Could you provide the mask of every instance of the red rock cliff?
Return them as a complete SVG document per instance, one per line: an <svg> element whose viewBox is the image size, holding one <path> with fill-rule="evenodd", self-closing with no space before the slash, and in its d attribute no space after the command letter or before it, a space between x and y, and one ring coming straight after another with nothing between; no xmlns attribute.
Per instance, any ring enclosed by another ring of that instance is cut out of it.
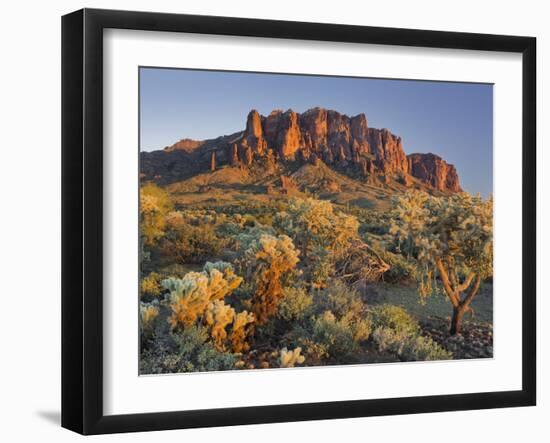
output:
<svg viewBox="0 0 550 443"><path fill-rule="evenodd" d="M275 110L265 117L253 109L248 114L244 131L210 140L199 141L184 139L163 151L167 156L143 154L142 163L151 176L156 174L155 164L161 164L162 170L176 176L182 168L186 174L191 174L197 165L209 163L215 150L216 165L251 166L255 160L272 165L278 161L287 162L317 162L321 160L328 165L354 177L365 177L371 182L391 183L393 179L406 186L414 185L413 177L441 192L462 192L456 168L434 154L405 154L401 137L394 135L387 129L369 128L367 118L363 113L350 117L333 110L317 107L299 114L291 110ZM178 159L185 157L184 166Z"/></svg>
<svg viewBox="0 0 550 443"><path fill-rule="evenodd" d="M408 173L408 162L402 146L401 138L394 135L386 129L369 128L364 113L353 117L323 108L314 108L300 114L288 109L285 113L276 109L266 117L260 116L256 110L252 110L248 115L246 128L239 144L239 154L243 154L250 147L256 156L261 156L269 147L283 160L320 158L327 164L346 162L365 166L368 170L393 175Z"/></svg>
<svg viewBox="0 0 550 443"><path fill-rule="evenodd" d="M420 154L416 153L408 156L410 174L414 177L430 185L436 189L441 191L462 192L459 182L459 178L456 169L453 165L446 162L440 157L434 154L429 153L425 154Z"/></svg>

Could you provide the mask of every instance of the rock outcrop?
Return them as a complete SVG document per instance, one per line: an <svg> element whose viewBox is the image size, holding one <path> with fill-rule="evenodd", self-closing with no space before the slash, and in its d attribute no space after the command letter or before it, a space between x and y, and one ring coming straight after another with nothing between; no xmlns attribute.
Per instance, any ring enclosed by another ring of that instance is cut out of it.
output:
<svg viewBox="0 0 550 443"><path fill-rule="evenodd" d="M388 129L368 128L366 116L362 114L353 117L323 108L314 108L300 114L288 109L286 112L279 110L272 111L267 117L262 116L255 110L250 111L247 120L247 125L239 144L239 158L246 153L247 148L251 148L254 156L260 157L266 152L266 148L272 148L281 160L309 160L319 158L328 164L342 163L356 164L363 173L379 172L385 174L408 174L408 162L402 146L401 138L392 134Z"/></svg>
<svg viewBox="0 0 550 443"><path fill-rule="evenodd" d="M267 171L274 172L278 163L324 163L330 167L352 176L366 179L368 183L378 182L388 184L394 181L408 187L415 185L415 180L442 192L461 192L456 168L434 154L405 154L402 139L388 130L369 127L367 117L362 113L351 117L333 110L318 107L299 113L289 110L275 110L265 117L255 110L249 112L244 130L238 133L202 141L183 139L161 152L175 157L177 153L185 156L188 165L205 164L216 168L227 164L233 166L250 167L254 164L264 164ZM146 176L156 176L157 172L149 166L160 160L163 167L162 175L167 172L181 170L175 162L150 153L143 153Z"/></svg>
<svg viewBox="0 0 550 443"><path fill-rule="evenodd" d="M407 156L409 164L409 171L412 176L440 191L461 192L462 190L459 183L459 178L455 167L451 164L449 164L439 156L430 153L424 154L415 153Z"/></svg>

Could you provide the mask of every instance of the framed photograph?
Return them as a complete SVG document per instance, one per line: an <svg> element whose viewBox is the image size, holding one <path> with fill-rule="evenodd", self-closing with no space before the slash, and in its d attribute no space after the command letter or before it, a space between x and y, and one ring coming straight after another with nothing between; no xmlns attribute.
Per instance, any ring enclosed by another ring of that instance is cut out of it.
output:
<svg viewBox="0 0 550 443"><path fill-rule="evenodd" d="M218 17L84 9L62 17L62 34L63 287L62 296L62 426L83 434L93 434L536 405L536 321L535 38Z"/></svg>

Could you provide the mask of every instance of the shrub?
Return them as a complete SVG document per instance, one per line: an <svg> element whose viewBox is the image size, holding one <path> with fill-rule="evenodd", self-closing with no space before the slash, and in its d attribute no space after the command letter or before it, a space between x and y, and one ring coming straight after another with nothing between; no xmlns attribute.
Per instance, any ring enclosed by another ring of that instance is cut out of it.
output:
<svg viewBox="0 0 550 443"><path fill-rule="evenodd" d="M171 231L166 235L161 244L161 253L166 256L175 258L180 264L193 263L201 263L207 259L219 256L228 243L228 240L218 236L214 226L209 224L204 224L199 226L187 225L180 229Z"/></svg>
<svg viewBox="0 0 550 443"><path fill-rule="evenodd" d="M304 319L308 313L313 302L313 297L302 288L287 287L283 289L282 299L279 302L277 315L282 319L288 321L299 321Z"/></svg>
<svg viewBox="0 0 550 443"><path fill-rule="evenodd" d="M332 311L337 317L342 317L350 312L356 317L364 317L366 314L366 306L363 302L360 296L356 290L347 286L346 284L339 280L333 280L329 288L326 289L327 294L322 303L323 309Z"/></svg>
<svg viewBox="0 0 550 443"><path fill-rule="evenodd" d="M334 257L332 253L326 249L319 247L315 247L312 253L312 257L309 261L310 264L306 270L308 279L315 287L322 288L326 287L327 282L334 274L335 269L334 262Z"/></svg>
<svg viewBox="0 0 550 443"><path fill-rule="evenodd" d="M393 329L388 327L377 327L374 331L372 335L373 340L379 350L383 352L390 352L399 356L403 353L404 348L411 335Z"/></svg>
<svg viewBox="0 0 550 443"><path fill-rule="evenodd" d="M410 316L405 309L399 306L385 304L374 307L371 311L371 315L373 326L373 328L387 328L393 331L399 335L407 336L410 335L418 335L420 331L420 327L413 317Z"/></svg>
<svg viewBox="0 0 550 443"><path fill-rule="evenodd" d="M312 339L301 335L297 340L304 352L304 355L309 365L317 365L321 364L325 359L329 357L329 353L326 345L322 343L316 342Z"/></svg>
<svg viewBox="0 0 550 443"><path fill-rule="evenodd" d="M320 316L314 319L312 339L317 343L321 344L326 350L329 356L335 358L341 358L346 359L355 356L359 350L358 344L354 339L353 333L346 323L337 321L337 320L332 312L326 311Z"/></svg>
<svg viewBox="0 0 550 443"><path fill-rule="evenodd" d="M173 207L169 194L163 189L152 183L141 186L140 193L140 232L145 240L145 244L149 246L153 244L164 235L166 225L165 216Z"/></svg>
<svg viewBox="0 0 550 443"><path fill-rule="evenodd" d="M142 354L140 360L140 374L152 374L205 371L217 371L234 369L237 359L233 354L220 352L212 343L208 342L209 336L208 330L203 327L192 326L175 334L169 334L154 338L154 347L145 350Z"/></svg>
<svg viewBox="0 0 550 443"><path fill-rule="evenodd" d="M368 311L367 307L356 290L350 288L344 283L339 280L334 280L330 288L327 289L327 295L322 300L320 304L322 308L333 313L339 324L348 329L352 335L353 340L359 343L367 340L370 336L372 329L372 324L371 319L368 315Z"/></svg>
<svg viewBox="0 0 550 443"><path fill-rule="evenodd" d="M369 318L359 319L351 319L347 316L345 316L341 319L341 323L346 324L350 327L351 333L352 331L354 341L359 342L363 342L367 341L370 337L372 332L372 324Z"/></svg>
<svg viewBox="0 0 550 443"><path fill-rule="evenodd" d="M383 305L375 308L372 312L372 320L374 328L372 335L373 340L380 351L394 353L401 361L434 360L452 359L452 354L444 349L430 338L424 337L420 335L420 328L417 322L401 307L390 305Z"/></svg>
<svg viewBox="0 0 550 443"><path fill-rule="evenodd" d="M452 353L443 348L429 337L417 336L409 340L404 347L401 356L404 361L416 361L445 360L452 359Z"/></svg>
<svg viewBox="0 0 550 443"><path fill-rule="evenodd" d="M162 290L160 282L161 275L155 272L152 272L146 276L142 278L141 283L141 296L153 296L155 297L160 295Z"/></svg>

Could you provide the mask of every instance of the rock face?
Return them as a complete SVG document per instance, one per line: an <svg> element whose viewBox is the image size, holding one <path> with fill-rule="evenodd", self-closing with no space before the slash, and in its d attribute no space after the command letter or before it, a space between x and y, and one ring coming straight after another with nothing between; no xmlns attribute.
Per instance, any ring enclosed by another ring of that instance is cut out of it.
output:
<svg viewBox="0 0 550 443"><path fill-rule="evenodd" d="M286 112L279 110L272 111L267 117L262 116L255 110L250 111L247 120L247 125L239 144L239 158L246 154L247 148L251 147L254 156L261 157L268 147L273 149L281 160L314 160L318 158L328 164L341 163L349 163L357 165L365 173L404 174L408 174L408 162L402 146L401 138L394 135L387 129L369 128L364 113L353 117L323 108L314 108L300 114L288 109Z"/></svg>
<svg viewBox="0 0 550 443"><path fill-rule="evenodd" d="M394 135L387 129L370 128L365 113L350 117L333 110L316 107L299 114L291 110L275 110L265 117L254 110L249 111L244 131L210 140L199 141L184 139L161 152L173 156L177 154L186 155L186 161L189 165L208 164L215 158L216 168L227 164L233 166L250 167L257 162L264 164L271 171L277 163L308 163L317 164L321 161L329 166L354 177L365 177L369 183L380 182L388 184L394 181L408 187L414 185L414 179L442 192L461 192L456 168L434 154L405 154L401 137ZM163 172L170 168L179 168L175 163L152 153L142 153L149 177L155 174L154 168L149 171L148 167L159 160L165 167Z"/></svg>
<svg viewBox="0 0 550 443"><path fill-rule="evenodd" d="M430 185L436 189L442 191L461 192L458 175L454 165L449 164L439 156L430 153L424 154L415 153L408 156L410 174L414 177Z"/></svg>

